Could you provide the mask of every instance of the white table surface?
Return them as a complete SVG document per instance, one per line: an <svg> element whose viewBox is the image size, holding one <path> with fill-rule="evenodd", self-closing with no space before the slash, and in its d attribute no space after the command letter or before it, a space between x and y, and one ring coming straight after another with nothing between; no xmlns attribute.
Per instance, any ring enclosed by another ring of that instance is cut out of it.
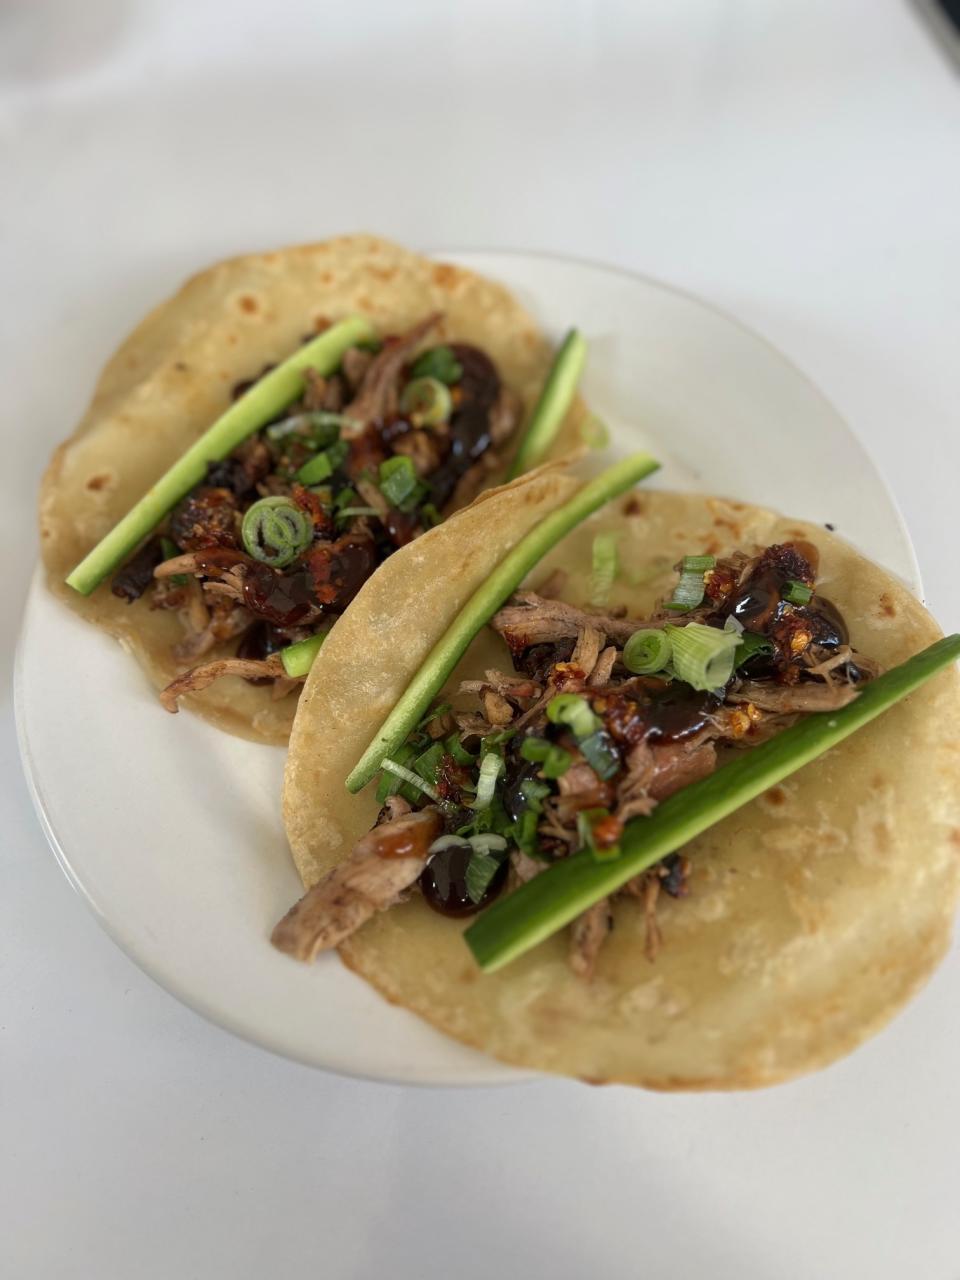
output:
<svg viewBox="0 0 960 1280"><path fill-rule="evenodd" d="M842 409L889 477L913 534L931 605L947 629L960 627L954 516L959 465L956 346L960 316L960 84L904 0L521 0L306 3L9 0L0 7L0 254L3 471L1 656L9 667L33 552L34 489L47 454L79 414L99 366L131 324L184 275L223 254L356 229L378 230L418 247L536 247L615 262L682 285L732 311L792 356ZM7 680L0 710L0 1272L13 1277L249 1278L296 1272L327 1277L664 1277L953 1280L960 1275L960 1045L957 952L883 1038L822 1075L749 1097L662 1097L556 1081L476 1092L407 1090L333 1078L276 1059L210 1027L151 983L109 942L69 888L46 847L19 773Z"/></svg>

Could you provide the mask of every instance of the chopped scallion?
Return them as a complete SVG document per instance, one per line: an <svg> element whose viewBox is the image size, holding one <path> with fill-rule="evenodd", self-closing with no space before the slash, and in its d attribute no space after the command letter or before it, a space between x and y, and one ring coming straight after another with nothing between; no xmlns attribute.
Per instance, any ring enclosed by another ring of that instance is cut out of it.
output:
<svg viewBox="0 0 960 1280"><path fill-rule="evenodd" d="M472 853L464 874L464 879L467 896L475 905L481 902L502 864L502 858L487 850L474 845Z"/></svg>
<svg viewBox="0 0 960 1280"><path fill-rule="evenodd" d="M613 741L605 731L600 730L580 740L579 745L584 758L602 780L608 780L614 777L620 768L620 755Z"/></svg>
<svg viewBox="0 0 960 1280"><path fill-rule="evenodd" d="M390 505L399 508L416 493L419 483L412 459L405 455L398 455L388 459L379 465L379 487L384 497Z"/></svg>
<svg viewBox="0 0 960 1280"><path fill-rule="evenodd" d="M459 381L463 373L463 367L457 359L451 347L444 345L439 345L422 353L413 364L410 375L416 379L427 377L434 378L447 385L452 385Z"/></svg>
<svg viewBox="0 0 960 1280"><path fill-rule="evenodd" d="M714 568L716 564L715 556L709 555L702 556L684 556L682 563L682 572L687 573L703 573Z"/></svg>
<svg viewBox="0 0 960 1280"><path fill-rule="evenodd" d="M799 606L807 605L813 596L813 589L804 583L796 580L790 580L784 586L782 592L782 598L792 604Z"/></svg>
<svg viewBox="0 0 960 1280"><path fill-rule="evenodd" d="M520 755L524 760L542 765L540 771L545 778L554 779L563 776L573 763L573 756L562 747L543 738L527 736L520 746Z"/></svg>
<svg viewBox="0 0 960 1280"><path fill-rule="evenodd" d="M602 727L602 722L594 712L585 698L575 694L560 694L553 698L547 705L546 711L548 720L552 723L566 725L571 729L578 740L588 737Z"/></svg>
<svg viewBox="0 0 960 1280"><path fill-rule="evenodd" d="M622 660L627 669L636 674L647 675L663 670L670 663L672 648L669 637L662 628L643 628L633 633L625 644L622 653Z"/></svg>
<svg viewBox="0 0 960 1280"><path fill-rule="evenodd" d="M289 564L311 544L313 537L313 525L308 515L289 498L278 495L259 499L245 512L241 526L241 536L246 551L256 559L274 568L283 568Z"/></svg>
<svg viewBox="0 0 960 1280"><path fill-rule="evenodd" d="M441 798L435 788L417 774L394 760L387 757L382 760L380 766L383 771L390 773L426 795L437 804Z"/></svg>
<svg viewBox="0 0 960 1280"><path fill-rule="evenodd" d="M729 681L733 673L736 655L740 640L736 633L698 623L690 623L683 626L666 625L665 629L672 645L672 667L677 678L698 690L707 691L722 687Z"/></svg>
<svg viewBox="0 0 960 1280"><path fill-rule="evenodd" d="M754 656L761 655L773 655L775 651L775 645L771 640L764 636L745 631L738 636L739 643L735 653L735 661L738 668Z"/></svg>
<svg viewBox="0 0 960 1280"><path fill-rule="evenodd" d="M475 810L483 810L489 808L493 799L497 781L504 768L504 760L502 756L492 750L483 758L478 776L476 797L469 807Z"/></svg>
<svg viewBox="0 0 960 1280"><path fill-rule="evenodd" d="M415 379L408 384L401 395L400 408L414 426L437 426L449 420L452 409L452 398L448 387L436 377L421 377Z"/></svg>
<svg viewBox="0 0 960 1280"><path fill-rule="evenodd" d="M670 600L665 603L666 608L675 611L688 611L699 606L703 601L705 590L704 571L691 571L683 570Z"/></svg>
<svg viewBox="0 0 960 1280"><path fill-rule="evenodd" d="M594 536L592 549L591 604L598 606L606 604L618 572L618 553L617 549L618 535L613 533L602 533Z"/></svg>

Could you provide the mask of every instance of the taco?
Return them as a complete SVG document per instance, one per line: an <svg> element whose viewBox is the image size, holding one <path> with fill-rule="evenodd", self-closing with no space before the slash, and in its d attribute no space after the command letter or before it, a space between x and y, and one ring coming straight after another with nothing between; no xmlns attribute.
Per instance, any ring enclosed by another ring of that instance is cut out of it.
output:
<svg viewBox="0 0 960 1280"><path fill-rule="evenodd" d="M580 409L571 403L584 352L575 334L562 350L567 375L543 412L530 416L550 369L551 351L527 312L502 286L456 266L432 261L370 236L351 236L313 245L225 261L195 277L140 325L106 366L80 428L57 451L44 477L40 502L41 548L50 586L69 606L113 635L139 660L172 712L180 700L224 729L267 742L286 742L303 676L329 626L383 561L507 474L528 425L515 467L525 467L575 440Z"/></svg>
<svg viewBox="0 0 960 1280"><path fill-rule="evenodd" d="M274 930L274 945L303 961L330 947L382 994L467 1044L525 1068L672 1090L744 1088L771 1084L830 1063L881 1027L924 981L947 948L960 877L960 778L953 726L960 708L956 637L943 641L934 620L898 581L825 529L736 502L670 493L633 493L582 525L550 553L475 640L440 693L400 743L380 722L420 679L427 650L441 654L455 613L495 562L469 565L458 594L419 610L432 565L394 562L369 584L319 657L302 697L285 773L284 812L292 853L307 892ZM493 535L480 506L433 535L438 566ZM387 628L416 641L408 651L368 643ZM354 797L344 789L365 779L371 749L380 781Z"/></svg>

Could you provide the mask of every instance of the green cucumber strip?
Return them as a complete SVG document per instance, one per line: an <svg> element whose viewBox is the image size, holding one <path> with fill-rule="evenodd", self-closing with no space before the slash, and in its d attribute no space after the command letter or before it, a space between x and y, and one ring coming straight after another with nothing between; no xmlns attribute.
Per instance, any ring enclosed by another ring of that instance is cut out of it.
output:
<svg viewBox="0 0 960 1280"><path fill-rule="evenodd" d="M513 479L523 472L530 469L541 460L555 437L574 399L586 358L586 342L576 329L571 329L559 348L508 473L507 479Z"/></svg>
<svg viewBox="0 0 960 1280"><path fill-rule="evenodd" d="M347 348L375 336L370 322L362 316L351 316L326 330L256 382L163 474L139 501L87 555L66 579L67 585L87 596L115 569L181 498L203 479L208 462L220 460L300 395L304 386L303 370L314 367L323 377L336 370Z"/></svg>
<svg viewBox="0 0 960 1280"><path fill-rule="evenodd" d="M281 659L286 675L291 678L297 678L307 675L317 654L326 638L327 633L324 631L288 646L279 651Z"/></svg>
<svg viewBox="0 0 960 1280"><path fill-rule="evenodd" d="M426 659L345 782L348 790L355 793L368 783L378 770L384 757L392 757L416 726L474 637L541 559L568 532L599 507L630 488L658 468L659 463L647 454L636 454L613 465L580 489L569 501L549 514L512 549L468 600Z"/></svg>
<svg viewBox="0 0 960 1280"><path fill-rule="evenodd" d="M747 751L709 777L685 787L658 806L651 815L627 823L621 841L621 856L611 862L597 862L588 850L562 860L493 905L463 935L481 970L493 972L537 945L599 901L621 888L625 883L794 772L837 745L960 657L960 634L944 638L868 684L850 704L836 711L813 714L757 747Z"/></svg>

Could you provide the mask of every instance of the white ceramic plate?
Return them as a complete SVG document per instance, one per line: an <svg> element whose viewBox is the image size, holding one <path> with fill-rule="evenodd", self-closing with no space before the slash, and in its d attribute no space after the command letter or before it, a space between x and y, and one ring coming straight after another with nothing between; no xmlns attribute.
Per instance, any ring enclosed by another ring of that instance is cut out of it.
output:
<svg viewBox="0 0 960 1280"><path fill-rule="evenodd" d="M165 715L136 667L109 638L81 622L48 594L38 573L27 603L16 670L16 704L22 757L38 814L60 865L120 947L170 992L221 1026L290 1058L343 1073L411 1083L487 1084L524 1078L522 1074L462 1047L381 999L330 955L311 968L294 964L268 946L269 929L301 891L283 836L278 806L284 753L221 735L194 717ZM920 591L915 559L897 509L873 465L835 411L803 376L767 343L705 304L651 281L603 267L534 255L467 252L451 256L512 286L554 336L575 322L590 342L584 395L611 426L619 453L647 446L665 462L654 483L663 487L700 489L760 503L817 521L832 521L846 537Z"/></svg>

